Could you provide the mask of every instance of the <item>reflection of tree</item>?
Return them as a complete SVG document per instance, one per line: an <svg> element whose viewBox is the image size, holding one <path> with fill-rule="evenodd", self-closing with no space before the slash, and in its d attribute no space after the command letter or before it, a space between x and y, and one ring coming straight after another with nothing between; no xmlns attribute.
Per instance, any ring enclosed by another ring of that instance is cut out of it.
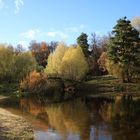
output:
<svg viewBox="0 0 140 140"><path fill-rule="evenodd" d="M69 134L66 132L69 132L73 134L79 134L80 136L80 140L89 140L89 124L90 126L89 119L89 114L86 107L84 103L80 101L76 101L74 102L70 102L64 103L57 105L50 105L46 107L46 112L47 112L50 124L52 126L64 137L62 138L66 138L66 135L64 134Z"/></svg>
<svg viewBox="0 0 140 140"><path fill-rule="evenodd" d="M106 108L107 103L111 104L112 100L110 98L109 100L105 98L91 98L93 99L88 99L87 104L88 107L90 111L90 118L92 126L91 125L90 132L90 140L99 140L103 138L104 139L110 140L111 138L111 136L108 126L108 124L103 120L106 119L106 115L107 111L106 110L107 106ZM102 106L103 104L104 106L104 107ZM102 112L102 116L101 114Z"/></svg>
<svg viewBox="0 0 140 140"><path fill-rule="evenodd" d="M23 109L29 112L33 115L39 118L44 120L44 121L49 123L52 128L53 129L59 132L62 137L64 140L68 138L69 134L75 135L79 135L80 140L89 140L90 123L89 114L88 110L86 106L83 101L78 100L70 102L55 104L50 104L45 106L45 107L30 99L26 100L27 99L21 99L20 104L22 108Z"/></svg>
<svg viewBox="0 0 140 140"><path fill-rule="evenodd" d="M35 102L31 100L22 100L21 105L23 107L28 110L31 114L39 117L47 122L48 127L48 123L52 129L60 134L63 140L69 139L71 136L73 140L74 140L76 135L76 139L81 140L99 140L103 138L105 139L120 140L120 139L127 140L139 140L140 138L139 132L140 130L140 125L139 127L140 121L140 110L139 105L140 107L140 103L139 101L135 101L127 97L125 97L117 96L114 101L113 101L106 99L96 99L89 101L85 103L85 102L78 99L74 101L69 101L61 103L49 104L44 106L40 105Z"/></svg>
<svg viewBox="0 0 140 140"><path fill-rule="evenodd" d="M29 113L35 116L39 116L38 115L43 113L44 111L45 113L44 107L42 105L38 104L34 101L30 99L26 100L28 99L22 99L21 98L20 103L21 108L29 112L31 112Z"/></svg>
<svg viewBox="0 0 140 140"><path fill-rule="evenodd" d="M29 112L31 115L36 117L38 119L35 119L31 120L33 124L34 125L41 129L46 130L48 130L49 126L48 117L47 113L45 111L44 107L36 102L36 101L29 99L21 99L20 101L20 105L21 109L25 112Z"/></svg>
<svg viewBox="0 0 140 140"><path fill-rule="evenodd" d="M110 130L112 134L112 139L115 140L119 140L121 139L126 140L130 140L134 139L136 140L140 139L140 135L139 134L140 128L139 123L140 125L140 118L139 120L140 114L140 110L139 108L140 102L132 100L133 99L128 96L124 97L120 96L116 96L115 101L114 103L107 103L107 102L102 104L100 110L100 114L104 121L112 123L111 124L111 128Z"/></svg>

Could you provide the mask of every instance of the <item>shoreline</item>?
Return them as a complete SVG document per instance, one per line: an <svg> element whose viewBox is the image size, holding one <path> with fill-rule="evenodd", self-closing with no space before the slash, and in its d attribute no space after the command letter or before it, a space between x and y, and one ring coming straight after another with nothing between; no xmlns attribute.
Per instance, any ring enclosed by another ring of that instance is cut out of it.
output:
<svg viewBox="0 0 140 140"><path fill-rule="evenodd" d="M0 107L0 117L1 115L0 120L0 140L4 140L8 139L10 140L14 139L19 140L23 140L27 139L29 140L33 140L33 129L31 125L22 117L14 114L9 111L7 111L7 110Z"/></svg>

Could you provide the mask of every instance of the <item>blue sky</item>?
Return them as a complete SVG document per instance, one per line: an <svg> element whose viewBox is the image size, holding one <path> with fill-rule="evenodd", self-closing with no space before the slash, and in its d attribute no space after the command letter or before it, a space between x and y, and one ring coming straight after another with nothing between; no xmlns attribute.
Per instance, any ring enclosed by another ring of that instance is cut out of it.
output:
<svg viewBox="0 0 140 140"><path fill-rule="evenodd" d="M67 43L67 44L71 44L76 43L76 38L83 32L87 33L90 38L90 34L94 32L99 35L106 35L110 31L111 31L117 20L122 17L127 16L131 20L135 16L140 16L140 0L0 0L0 43L10 43L14 45L20 43L24 46L28 46L29 42L32 40L49 42L50 41L63 41Z"/></svg>

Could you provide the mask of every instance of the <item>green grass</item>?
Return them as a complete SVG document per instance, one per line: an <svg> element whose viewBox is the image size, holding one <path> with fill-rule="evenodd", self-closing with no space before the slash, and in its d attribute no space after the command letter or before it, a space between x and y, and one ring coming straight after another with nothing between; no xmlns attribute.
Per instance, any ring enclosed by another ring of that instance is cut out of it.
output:
<svg viewBox="0 0 140 140"><path fill-rule="evenodd" d="M106 84L112 83L116 82L114 83L119 82L120 82L120 79L116 78L112 76L108 75L109 76L96 76L92 78L93 79L88 81L85 83L92 84Z"/></svg>
<svg viewBox="0 0 140 140"><path fill-rule="evenodd" d="M90 96L115 96L119 94L130 94L136 97L140 97L140 83L122 83L121 79L113 77L114 76L95 76L97 77L93 77L92 80L87 81L84 83L87 88L87 90L90 89L91 91L89 95Z"/></svg>

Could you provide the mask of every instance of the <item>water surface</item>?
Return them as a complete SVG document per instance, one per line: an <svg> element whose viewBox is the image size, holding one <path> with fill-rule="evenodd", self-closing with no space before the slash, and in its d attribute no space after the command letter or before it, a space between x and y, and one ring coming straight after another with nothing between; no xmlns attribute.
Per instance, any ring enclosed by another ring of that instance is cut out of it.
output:
<svg viewBox="0 0 140 140"><path fill-rule="evenodd" d="M140 140L140 101L131 99L125 99L118 97L114 99L98 98L84 98L76 99L72 101L68 101L61 103L45 104L41 104L31 99L25 100L27 99L22 99L20 103L21 110L24 115L34 127L34 139L37 140ZM27 117L27 112L33 117Z"/></svg>

